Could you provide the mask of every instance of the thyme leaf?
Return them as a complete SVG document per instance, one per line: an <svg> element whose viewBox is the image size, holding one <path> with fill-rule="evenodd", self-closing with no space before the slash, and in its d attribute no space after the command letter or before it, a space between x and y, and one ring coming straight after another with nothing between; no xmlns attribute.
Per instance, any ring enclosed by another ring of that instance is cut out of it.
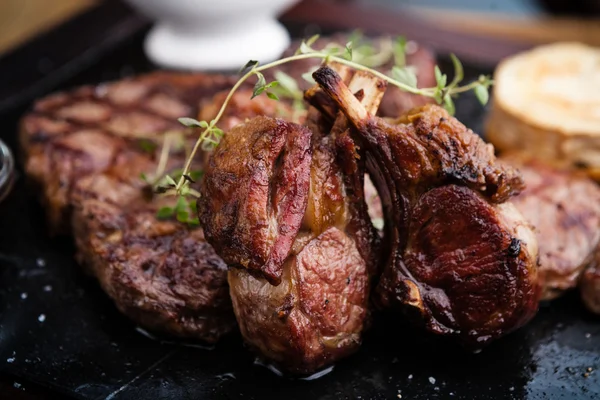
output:
<svg viewBox="0 0 600 400"><path fill-rule="evenodd" d="M487 88L483 85L479 85L474 88L475 97L476 96L480 103L484 106L488 103L489 99L489 93Z"/></svg>
<svg viewBox="0 0 600 400"><path fill-rule="evenodd" d="M402 67L406 67L406 49L407 41L405 37L401 36L395 40L393 44L393 48L394 62L395 66L402 68Z"/></svg>
<svg viewBox="0 0 600 400"><path fill-rule="evenodd" d="M177 120L182 124L187 127L197 127L204 128L208 127L208 124L204 121L199 121L193 118L186 117L182 117Z"/></svg>
<svg viewBox="0 0 600 400"><path fill-rule="evenodd" d="M415 88L417 87L417 77L413 69L405 67L402 68L395 66L392 69L392 77L398 81L403 83L410 87Z"/></svg>
<svg viewBox="0 0 600 400"><path fill-rule="evenodd" d="M242 75L246 74L248 71L252 70L259 65L259 62L255 60L250 60L240 69L239 74Z"/></svg>
<svg viewBox="0 0 600 400"><path fill-rule="evenodd" d="M164 207L163 207L158 210L156 215L158 219L166 219L172 217L174 214L174 209L170 207L166 206Z"/></svg>
<svg viewBox="0 0 600 400"><path fill-rule="evenodd" d="M454 76L453 80L449 86L449 88L453 88L457 86L464 78L464 70L462 64L458 58L453 54L450 54L450 57L453 64L454 70Z"/></svg>
<svg viewBox="0 0 600 400"><path fill-rule="evenodd" d="M353 43L350 41L345 45L344 58L351 61L353 57Z"/></svg>
<svg viewBox="0 0 600 400"><path fill-rule="evenodd" d="M450 95L446 95L444 98L444 107L449 114L454 115L455 113L455 106L453 101Z"/></svg>
<svg viewBox="0 0 600 400"><path fill-rule="evenodd" d="M143 151L150 154L154 154L158 146L154 141L147 139L141 139L138 144L142 151Z"/></svg>

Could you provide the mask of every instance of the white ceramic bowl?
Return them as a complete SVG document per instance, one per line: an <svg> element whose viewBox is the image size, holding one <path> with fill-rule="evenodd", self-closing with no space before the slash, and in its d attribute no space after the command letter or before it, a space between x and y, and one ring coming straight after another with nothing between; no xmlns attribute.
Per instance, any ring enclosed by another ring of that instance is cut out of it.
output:
<svg viewBox="0 0 600 400"><path fill-rule="evenodd" d="M239 69L250 59L266 62L277 58L290 43L289 34L276 18L282 12L299 0L126 0L142 13L156 21L145 42L145 51L149 58L160 66L175 69L206 70Z"/></svg>

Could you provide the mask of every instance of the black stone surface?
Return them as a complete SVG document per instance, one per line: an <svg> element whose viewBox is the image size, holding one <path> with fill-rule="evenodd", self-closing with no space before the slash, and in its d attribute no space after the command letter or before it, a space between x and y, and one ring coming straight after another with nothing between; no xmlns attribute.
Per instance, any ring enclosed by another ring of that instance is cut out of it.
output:
<svg viewBox="0 0 600 400"><path fill-rule="evenodd" d="M0 206L0 379L13 387L13 392L0 391L0 398L23 398L128 399L328 399L475 399L600 399L600 319L585 311L576 292L550 304L543 304L537 317L524 328L496 342L479 354L466 353L452 344L413 330L393 315L378 315L373 328L365 337L361 350L354 356L337 364L327 375L310 381L278 376L264 366L257 365L237 334L230 335L212 349L197 343L183 343L151 338L119 313L92 278L85 276L73 259L74 248L69 238L48 238L44 224L43 211L20 176L12 193ZM62 77L60 88L112 79L152 69L141 50L143 32L139 32L103 54L87 67ZM457 102L457 117L475 130L481 131L485 111L469 94ZM0 115L0 137L15 149L17 120L28 107L26 103ZM467 68L468 78L491 72Z"/></svg>

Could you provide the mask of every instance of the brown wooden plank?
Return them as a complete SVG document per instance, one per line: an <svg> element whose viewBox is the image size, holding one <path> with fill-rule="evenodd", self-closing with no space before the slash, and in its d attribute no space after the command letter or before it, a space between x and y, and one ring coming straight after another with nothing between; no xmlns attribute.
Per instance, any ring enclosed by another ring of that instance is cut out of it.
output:
<svg viewBox="0 0 600 400"><path fill-rule="evenodd" d="M2 0L0 3L0 54L14 48L44 31L56 26L70 18L96 4L98 0Z"/></svg>
<svg viewBox="0 0 600 400"><path fill-rule="evenodd" d="M531 44L496 38L484 37L441 28L433 22L429 22L413 13L393 11L389 9L371 7L349 1L339 2L316 0L305 0L287 11L281 18L283 22L299 24L315 24L328 29L353 30L360 29L367 33L380 34L402 35L426 45L441 53L454 53L462 59L471 63L485 65L493 65L503 58L514 53L530 48Z"/></svg>

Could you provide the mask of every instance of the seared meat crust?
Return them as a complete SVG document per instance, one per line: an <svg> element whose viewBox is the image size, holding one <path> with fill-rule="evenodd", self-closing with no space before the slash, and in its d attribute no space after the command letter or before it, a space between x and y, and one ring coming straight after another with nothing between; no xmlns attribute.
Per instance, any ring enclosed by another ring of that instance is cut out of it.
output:
<svg viewBox="0 0 600 400"><path fill-rule="evenodd" d="M156 212L162 206L167 205L164 200L146 201L140 189L110 174L89 175L77 182L73 194L74 199L73 226L79 261L99 282L104 291L111 297L120 311L142 326L152 330L179 336L214 342L234 328L236 324L232 309L227 282L227 266L215 253L209 244L205 242L202 230L174 221L161 221L156 219Z"/></svg>
<svg viewBox="0 0 600 400"><path fill-rule="evenodd" d="M260 354L291 372L303 374L312 372L357 350L361 342L361 334L367 311L368 289L369 281L366 271L366 264L360 255L353 240L338 228L331 227L302 247L298 253L286 260L283 269L282 282L277 286L273 286L263 279L255 278L245 270L233 269L228 273L234 307L240 328L246 342Z"/></svg>
<svg viewBox="0 0 600 400"><path fill-rule="evenodd" d="M536 271L531 265L537 254L528 235L529 227L522 221L515 226L512 221L505 221L505 215L513 215L516 211L509 202L499 205L506 212L500 212L477 193L465 187L453 185L446 185L428 191L420 197L412 210L408 226L408 236L405 250L394 262L394 268L386 268L377 289L381 305L388 306L400 302L418 310L429 329L436 333L461 335L464 341L479 345L505 333L507 328L522 326L532 317L532 310L537 310L538 288L535 283Z"/></svg>
<svg viewBox="0 0 600 400"><path fill-rule="evenodd" d="M198 204L208 240L225 260L238 249L243 249L242 257L252 257L259 271L265 271L262 265L270 263L281 272L276 283L237 263L229 273L230 292L239 326L245 341L262 356L293 373L309 373L355 351L361 343L361 334L366 316L369 288L368 263L376 262L371 241L376 236L371 227L358 238L354 231L363 227L356 219L359 215L366 215L366 204L359 213L361 185L356 191L356 208L344 195L345 180L336 162L335 137L301 130L302 140L286 140L286 154L268 151L269 157L250 152L245 149L264 149L266 144L278 143L269 132L282 122L259 117L229 132L210 160L205 176L203 193L208 195ZM277 218L295 222L286 229L274 229L274 232L289 234L283 243L276 234L258 231L246 233L246 223L249 228L278 226L270 207L283 213ZM284 175L266 174L272 170L268 161L281 157L280 166ZM295 208L277 207L276 198L294 200ZM285 243L284 257L274 258L267 253L277 246L282 247ZM286 182L296 185L301 181L304 189L290 191ZM287 124L286 130L288 139L298 128ZM249 198L260 206L249 207L244 204ZM303 154L301 161L294 162L293 153ZM234 245L247 238L246 247ZM262 261L255 255L268 254ZM261 128L265 123L270 127L267 131ZM225 185L223 176L231 176ZM255 179L256 173L262 174L260 179ZM264 245L265 238L273 240ZM350 169L360 168L354 164Z"/></svg>
<svg viewBox="0 0 600 400"><path fill-rule="evenodd" d="M308 199L311 153L310 148L311 132L302 126L266 117L256 117L229 131L210 158L203 179L202 196L198 201L201 222L208 240L215 248L218 254L232 267L241 267L258 272L275 285L281 281L282 265L289 254L294 240L300 228Z"/></svg>

